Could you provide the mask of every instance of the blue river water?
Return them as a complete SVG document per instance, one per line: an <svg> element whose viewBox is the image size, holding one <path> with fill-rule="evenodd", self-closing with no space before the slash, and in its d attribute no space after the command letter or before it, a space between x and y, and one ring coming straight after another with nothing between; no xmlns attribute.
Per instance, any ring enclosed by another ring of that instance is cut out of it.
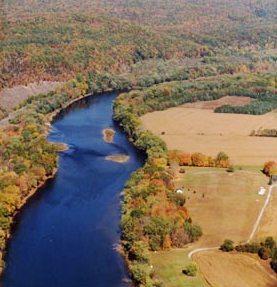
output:
<svg viewBox="0 0 277 287"><path fill-rule="evenodd" d="M49 141L63 142L69 145L69 150L61 153L59 159L59 168L57 176L46 184L25 206L20 213L9 244L6 258L7 266L2 281L2 286L7 287L123 287L130 286L126 267L122 258L115 250L115 246L120 240L120 208L121 192L131 173L143 165L144 157L128 141L125 135L112 120L112 103L118 93L108 93L89 97L74 104L60 115L52 125L52 131L49 136ZM123 164L105 160L105 156L114 154L124 154L130 156L130 160ZM113 144L105 143L102 136L102 129L112 127L116 132Z"/></svg>

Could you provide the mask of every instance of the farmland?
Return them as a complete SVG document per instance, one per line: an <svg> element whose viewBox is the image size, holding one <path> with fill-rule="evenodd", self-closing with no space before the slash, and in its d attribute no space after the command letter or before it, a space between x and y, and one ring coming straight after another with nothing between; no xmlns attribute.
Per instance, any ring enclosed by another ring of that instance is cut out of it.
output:
<svg viewBox="0 0 277 287"><path fill-rule="evenodd" d="M200 152L211 155L215 155L220 151L226 152L230 157L234 165L251 165L260 166L266 161L275 157L277 153L277 138L254 137L250 135L253 130L257 130L261 128L276 128L277 117L277 113L273 112L263 115L258 116L252 115L228 114L214 113L212 109L202 108L188 107L185 105L161 111L158 111L144 115L142 118L145 127L161 137L167 144L170 149L176 149L188 152ZM194 103L188 105L200 105L200 103Z"/></svg>
<svg viewBox="0 0 277 287"><path fill-rule="evenodd" d="M217 251L212 251L197 255L196 256L196 260L203 275L208 283L208 286L233 287L243 286L244 287L272 287L276 286L277 280L276 275L262 261L253 256L245 254L228 254Z"/></svg>

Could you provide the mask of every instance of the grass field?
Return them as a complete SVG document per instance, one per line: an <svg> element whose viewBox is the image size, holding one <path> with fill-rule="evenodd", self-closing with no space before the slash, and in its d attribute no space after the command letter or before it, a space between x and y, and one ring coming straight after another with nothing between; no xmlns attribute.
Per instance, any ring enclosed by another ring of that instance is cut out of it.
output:
<svg viewBox="0 0 277 287"><path fill-rule="evenodd" d="M233 253L234 254L219 252L221 251L210 251L195 255L195 259L207 283L207 286L220 287L277 287L277 279L276 275L264 261L258 259L256 255Z"/></svg>
<svg viewBox="0 0 277 287"><path fill-rule="evenodd" d="M277 154L277 138L255 137L249 136L253 130L268 128L277 128L277 113L274 112L259 116L250 115L224 114L214 113L212 107L217 104L209 102L206 106L189 108L185 106L176 107L163 111L159 111L147 114L141 118L145 127L161 137L167 144L169 149L178 149L187 152L201 152L208 155L214 156L220 151L226 152L230 157L233 164L256 165L262 166L265 161L275 159ZM200 102L193 105L204 105Z"/></svg>
<svg viewBox="0 0 277 287"><path fill-rule="evenodd" d="M179 175L176 180L177 187L184 187L186 191L187 200L186 204L193 221L197 223L202 227L204 234L197 244L207 247L212 246L216 246L222 243L224 239L230 238L237 242L246 241L251 231L260 209L264 201L265 197L258 195L258 191L261 186L267 187L268 180L261 172L248 170L238 170L233 173L227 173L224 169L210 168L198 168L188 167L186 171L185 175Z"/></svg>
<svg viewBox="0 0 277 287"><path fill-rule="evenodd" d="M182 271L186 266L187 264L191 262L188 258L188 249L176 249L169 251L165 252L161 252L151 253L151 262L153 265L158 276L163 282L165 287L202 287L206 286L203 278L199 272L196 277L190 277L183 274Z"/></svg>

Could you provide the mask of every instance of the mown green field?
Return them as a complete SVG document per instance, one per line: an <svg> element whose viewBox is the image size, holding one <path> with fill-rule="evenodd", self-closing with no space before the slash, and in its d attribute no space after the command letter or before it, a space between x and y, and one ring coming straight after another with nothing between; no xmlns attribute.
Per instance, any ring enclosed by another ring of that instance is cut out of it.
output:
<svg viewBox="0 0 277 287"><path fill-rule="evenodd" d="M174 249L170 251L152 252L150 258L155 270L158 275L158 278L160 278L166 287L202 287L206 286L204 281L199 270L196 277L190 277L183 274L182 271L191 260L187 258L189 249Z"/></svg>

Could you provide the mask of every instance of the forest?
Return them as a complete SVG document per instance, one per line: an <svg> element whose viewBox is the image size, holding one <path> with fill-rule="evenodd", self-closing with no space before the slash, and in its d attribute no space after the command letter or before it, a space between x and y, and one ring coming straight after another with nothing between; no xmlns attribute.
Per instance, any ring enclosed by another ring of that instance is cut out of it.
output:
<svg viewBox="0 0 277 287"><path fill-rule="evenodd" d="M267 0L262 3L257 0L231 1L197 1L195 5L192 1L137 1L103 1L95 0L91 1L83 0L76 6L76 1L57 0L53 1L2 1L0 13L1 27L0 62L0 88L40 80L66 80L86 71L110 72L118 74L131 72L135 68L138 72L137 63L146 63L151 60L152 71L159 77L161 62L172 70L176 78L181 73L178 71L194 65L197 71L199 65L208 64L209 73L214 74L228 70L233 73L237 70L250 68L258 70L270 69L276 60L274 50L276 46L276 7L273 0ZM140 78L146 79L149 72L145 74L148 68L141 68ZM155 17L151 17L154 8ZM224 29L228 29L228 33L224 33ZM203 14L203 7L207 13Z"/></svg>

